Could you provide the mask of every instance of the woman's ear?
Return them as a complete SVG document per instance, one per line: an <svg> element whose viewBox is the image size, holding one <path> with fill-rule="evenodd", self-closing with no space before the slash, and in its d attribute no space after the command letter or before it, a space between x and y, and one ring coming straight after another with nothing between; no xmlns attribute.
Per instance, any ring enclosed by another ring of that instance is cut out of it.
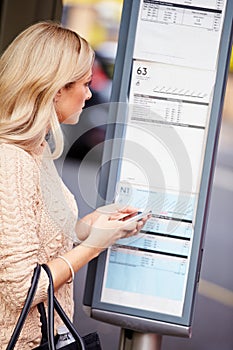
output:
<svg viewBox="0 0 233 350"><path fill-rule="evenodd" d="M60 99L62 93L62 89L59 89L54 98L54 101L55 103L59 101L58 100Z"/></svg>

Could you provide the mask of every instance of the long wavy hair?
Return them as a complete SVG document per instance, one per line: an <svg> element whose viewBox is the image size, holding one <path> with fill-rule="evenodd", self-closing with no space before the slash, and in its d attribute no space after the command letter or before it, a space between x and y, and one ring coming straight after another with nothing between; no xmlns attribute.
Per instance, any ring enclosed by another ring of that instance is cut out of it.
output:
<svg viewBox="0 0 233 350"><path fill-rule="evenodd" d="M31 154L41 145L45 138L46 134L49 130L53 137L54 145L53 158L59 157L63 150L63 136L55 109L54 104L54 98L56 94L60 89L68 84L83 78L90 69L93 63L94 53L87 41L74 32L56 23L50 22L41 22L31 26L21 33L16 38L8 47L0 59L0 143L8 143L15 144Z"/></svg>

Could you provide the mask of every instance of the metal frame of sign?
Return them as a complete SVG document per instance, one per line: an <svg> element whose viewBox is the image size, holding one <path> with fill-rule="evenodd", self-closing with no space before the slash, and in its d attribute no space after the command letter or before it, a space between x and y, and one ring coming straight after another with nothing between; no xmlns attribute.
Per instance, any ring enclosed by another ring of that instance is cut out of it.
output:
<svg viewBox="0 0 233 350"><path fill-rule="evenodd" d="M186 289L183 311L181 316L174 315L107 303L101 301L101 294L103 286L104 271L107 255L106 251L88 265L88 269L83 304L93 318L102 321L117 325L121 327L142 332L153 332L163 334L175 335L187 337L191 335L191 330L195 298L199 279L204 241L204 235L207 223L209 199L211 189L219 135L221 123L221 116L226 85L232 40L232 29L233 1L227 1L225 15L219 49L218 56L217 70L213 95L211 113L205 150L195 223L195 228ZM113 84L107 131L102 164L99 188L99 195L97 206L107 204L113 201L119 174L119 166L121 159L121 144L114 142L124 136L126 127L125 120L126 113L125 105L128 101L130 84L132 76L133 53L135 41L135 36L140 4L140 0L128 0L124 1L118 48L114 74ZM114 278L121 278L119 275Z"/></svg>

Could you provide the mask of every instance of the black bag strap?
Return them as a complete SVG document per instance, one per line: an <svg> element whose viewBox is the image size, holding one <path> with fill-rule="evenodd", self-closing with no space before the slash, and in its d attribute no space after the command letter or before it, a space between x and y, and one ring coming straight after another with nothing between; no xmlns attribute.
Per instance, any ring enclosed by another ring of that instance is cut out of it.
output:
<svg viewBox="0 0 233 350"><path fill-rule="evenodd" d="M79 334L54 295L54 289L52 276L49 268L45 263L42 266L46 272L49 278L48 297L48 317L46 317L45 309L43 303L38 304L38 309L40 313L41 317L42 327L42 340L48 340L49 348L51 350L55 350L54 331L54 308L62 320L77 342L77 350L85 350L85 345L82 338ZM37 264L34 270L30 287L22 310L19 317L16 325L6 349L7 350L13 350L15 346L20 334L29 312L36 292L41 271L41 265Z"/></svg>
<svg viewBox="0 0 233 350"><path fill-rule="evenodd" d="M41 344L45 344L44 343L49 340L48 339L47 332L48 334L47 325L47 318L44 303L42 302L37 305L37 308L40 314L41 328L42 337L41 340Z"/></svg>
<svg viewBox="0 0 233 350"><path fill-rule="evenodd" d="M85 350L85 345L82 338L77 331L58 301L54 295L54 290L53 281L50 269L49 268L46 264L43 264L42 266L46 272L49 278L48 299L48 320L47 324L48 332L48 341L50 345L50 350L55 350L54 337L54 308L58 314L63 322L71 333L76 341L79 343L77 343L78 349L76 350Z"/></svg>
<svg viewBox="0 0 233 350"><path fill-rule="evenodd" d="M40 275L41 269L41 265L37 264L34 270L31 285L28 292L23 308L19 317L17 323L13 332L10 340L6 349L7 350L13 350L18 339L22 329L25 322L35 295Z"/></svg>

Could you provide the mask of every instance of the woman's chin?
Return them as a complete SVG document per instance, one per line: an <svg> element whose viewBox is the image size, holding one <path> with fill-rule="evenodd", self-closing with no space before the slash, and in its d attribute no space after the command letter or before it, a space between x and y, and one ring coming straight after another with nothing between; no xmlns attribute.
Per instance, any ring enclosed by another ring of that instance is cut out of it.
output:
<svg viewBox="0 0 233 350"><path fill-rule="evenodd" d="M78 123L80 118L81 111L77 113L72 115L64 120L63 123L63 124L74 125Z"/></svg>

